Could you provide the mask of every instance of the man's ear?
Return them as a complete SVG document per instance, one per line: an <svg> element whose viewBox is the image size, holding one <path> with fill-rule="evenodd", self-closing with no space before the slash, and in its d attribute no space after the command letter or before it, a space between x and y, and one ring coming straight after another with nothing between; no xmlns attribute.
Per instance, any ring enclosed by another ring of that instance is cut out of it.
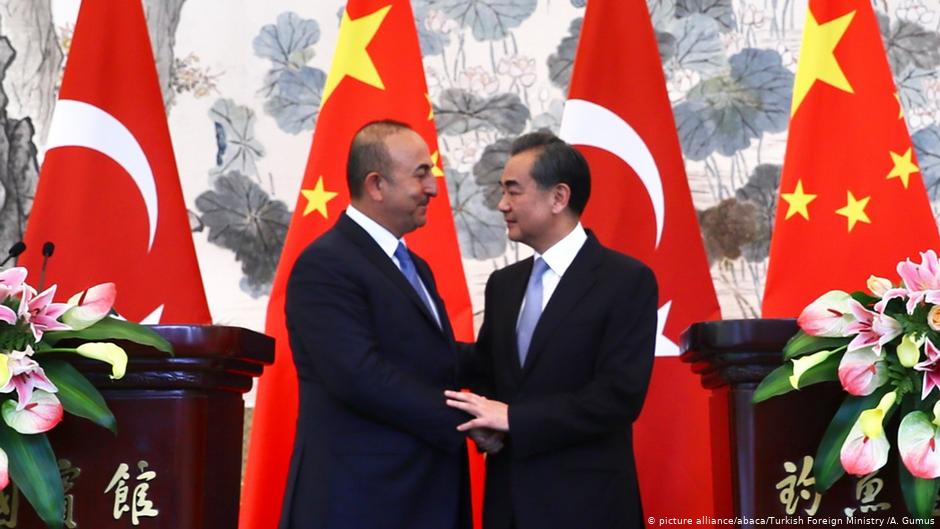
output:
<svg viewBox="0 0 940 529"><path fill-rule="evenodd" d="M556 214L560 213L567 208L571 197L571 190L568 184L560 183L554 186L552 193L553 202L552 203L552 212Z"/></svg>
<svg viewBox="0 0 940 529"><path fill-rule="evenodd" d="M382 184L382 177L378 172L372 171L367 174L364 179L363 188L366 194L375 202L380 202L383 200L383 196L381 188Z"/></svg>

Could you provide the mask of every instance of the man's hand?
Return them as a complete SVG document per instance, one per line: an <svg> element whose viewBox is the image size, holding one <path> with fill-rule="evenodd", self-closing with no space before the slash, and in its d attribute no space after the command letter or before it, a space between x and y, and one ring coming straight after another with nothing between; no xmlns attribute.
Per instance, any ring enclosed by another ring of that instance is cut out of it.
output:
<svg viewBox="0 0 940 529"><path fill-rule="evenodd" d="M476 428L469 431L468 435L475 443L478 451L490 454L494 454L500 451L503 447L503 440L505 436L504 432L499 432L488 429Z"/></svg>
<svg viewBox="0 0 940 529"><path fill-rule="evenodd" d="M476 428L488 428L503 432L509 432L508 413L508 405L502 402L488 399L482 396L469 392L444 391L446 399L446 405L467 412L475 418L458 426L458 431L466 431Z"/></svg>

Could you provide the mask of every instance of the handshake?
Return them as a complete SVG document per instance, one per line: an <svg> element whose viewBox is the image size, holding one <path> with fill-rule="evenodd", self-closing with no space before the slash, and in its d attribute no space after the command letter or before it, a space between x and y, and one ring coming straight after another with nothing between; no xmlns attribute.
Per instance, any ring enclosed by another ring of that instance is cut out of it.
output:
<svg viewBox="0 0 940 529"><path fill-rule="evenodd" d="M508 417L508 405L502 402L489 399L471 392L448 391L444 392L447 405L470 414L474 418L458 426L457 429L467 433L476 444L479 451L489 454L494 454L502 449L505 435L509 430Z"/></svg>
<svg viewBox="0 0 940 529"><path fill-rule="evenodd" d="M475 443L478 451L487 454L494 454L500 451L503 447L503 442L505 433L485 428L475 428L468 431L468 435Z"/></svg>

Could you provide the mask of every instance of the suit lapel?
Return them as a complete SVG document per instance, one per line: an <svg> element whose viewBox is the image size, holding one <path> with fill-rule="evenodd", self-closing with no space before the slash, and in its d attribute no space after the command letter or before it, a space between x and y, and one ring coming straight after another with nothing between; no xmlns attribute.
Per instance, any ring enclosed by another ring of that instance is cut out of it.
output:
<svg viewBox="0 0 940 529"><path fill-rule="evenodd" d="M422 282L425 286L437 311L440 321L442 332L453 340L453 330L450 324L443 301L438 292L430 269L424 260L413 253L411 253L416 270ZM432 321L435 317L426 310L425 311Z"/></svg>
<svg viewBox="0 0 940 529"><path fill-rule="evenodd" d="M347 216L344 212L337 221L336 228L361 248L364 256L410 299L429 322L437 329L443 331L429 310L425 302L420 299L417 292L408 281L401 271L368 233L360 226ZM422 280L429 291L433 291L432 285L422 276ZM432 298L436 298L436 293L432 293ZM442 312L442 318L447 317Z"/></svg>
<svg viewBox="0 0 940 529"><path fill-rule="evenodd" d="M541 315L534 331L523 372L527 373L531 371L536 362L548 339L556 330L564 328L564 319L589 291L598 277L594 269L600 264L603 249L595 237L590 232L588 238L569 267L565 272Z"/></svg>

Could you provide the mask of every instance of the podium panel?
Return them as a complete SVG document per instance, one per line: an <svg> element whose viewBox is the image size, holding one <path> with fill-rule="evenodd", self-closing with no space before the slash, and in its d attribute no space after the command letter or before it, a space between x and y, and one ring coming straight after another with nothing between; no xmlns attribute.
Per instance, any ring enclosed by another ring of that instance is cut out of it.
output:
<svg viewBox="0 0 940 529"><path fill-rule="evenodd" d="M89 421L69 414L49 435L66 489L66 527L99 529L122 528L235 529L238 523L244 407L242 394L251 389L252 378L261 374L264 365L273 362L273 339L246 329L216 326L152 326L175 347L174 357L138 344L119 342L127 351L129 359L126 376L120 380L109 379L110 366L73 355L60 357L76 366L101 392L117 420L117 435ZM45 529L27 502L12 485L0 493L0 528Z"/></svg>
<svg viewBox="0 0 940 529"><path fill-rule="evenodd" d="M711 389L718 406L727 406L729 421L726 431L713 432L713 444L727 450L731 477L730 490L733 506L730 516L740 519L739 527L805 525L873 526L879 518L885 526L915 527L918 521L906 510L899 487L897 454L894 447L886 465L874 473L863 477L843 476L824 495L815 490L812 466L819 442L832 417L846 396L837 382L818 384L752 405L753 392L763 377L782 364L782 350L787 341L798 329L794 319L774 320L731 320L697 323L690 327L682 337L682 360L701 376L704 387ZM895 433L899 419L896 413L885 429Z"/></svg>

